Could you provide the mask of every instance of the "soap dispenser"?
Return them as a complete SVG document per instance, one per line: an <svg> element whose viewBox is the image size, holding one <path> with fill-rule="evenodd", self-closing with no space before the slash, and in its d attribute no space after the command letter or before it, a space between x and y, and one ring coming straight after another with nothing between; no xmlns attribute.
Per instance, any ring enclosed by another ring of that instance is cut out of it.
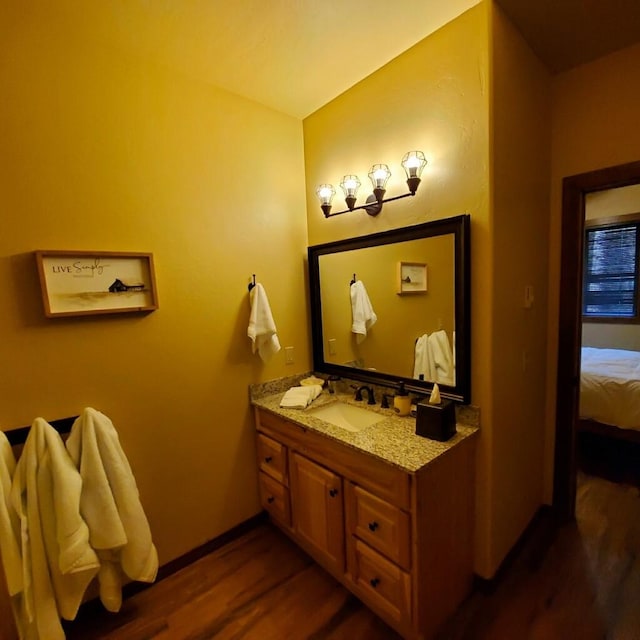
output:
<svg viewBox="0 0 640 640"><path fill-rule="evenodd" d="M409 415L411 408L411 401L410 397L408 393L404 387L404 382L401 382L398 390L394 398L394 409L396 413L400 416L405 416Z"/></svg>

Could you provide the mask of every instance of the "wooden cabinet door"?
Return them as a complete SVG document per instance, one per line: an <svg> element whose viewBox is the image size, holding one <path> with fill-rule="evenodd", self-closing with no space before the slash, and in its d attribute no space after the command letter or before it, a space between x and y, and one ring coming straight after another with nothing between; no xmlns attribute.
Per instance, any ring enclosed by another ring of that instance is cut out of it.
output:
<svg viewBox="0 0 640 640"><path fill-rule="evenodd" d="M329 570L338 573L343 573L345 566L343 497L342 477L298 454L293 452L290 461L291 495L293 527L298 537L312 555Z"/></svg>

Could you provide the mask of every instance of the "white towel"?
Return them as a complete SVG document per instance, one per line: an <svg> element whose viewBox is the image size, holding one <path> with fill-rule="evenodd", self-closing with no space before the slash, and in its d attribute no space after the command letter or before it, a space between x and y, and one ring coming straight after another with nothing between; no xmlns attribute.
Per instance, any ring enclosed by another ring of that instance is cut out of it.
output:
<svg viewBox="0 0 640 640"><path fill-rule="evenodd" d="M65 640L59 617L74 620L88 584L99 570L99 560L89 544L89 531L80 514L80 497L82 481L58 433L43 418L36 418L31 427L15 471L11 494L11 500L20 520L24 591L24 626L28 640Z"/></svg>
<svg viewBox="0 0 640 640"><path fill-rule="evenodd" d="M350 290L352 313L352 332L356 334L357 342L361 342L366 338L368 330L374 325L377 320L377 316L374 311L365 287L361 280L359 280L351 285Z"/></svg>
<svg viewBox="0 0 640 640"><path fill-rule="evenodd" d="M10 498L11 486L16 467L16 463L11 446L4 433L0 430L0 549L1 563L14 617L20 636L25 638L25 632L22 624L23 616L23 590L22 557L20 545L20 523L17 513L13 507Z"/></svg>
<svg viewBox="0 0 640 640"><path fill-rule="evenodd" d="M141 504L137 487L131 468L119 441L118 435L110 419L95 409L85 408L73 425L66 445L71 457L79 469L83 484L80 502L81 512L89 527L91 545L97 552L101 562L99 576L101 602L109 611L116 612L121 607L122 572L131 579L144 582L154 582L158 568L158 555L152 540L149 525Z"/></svg>
<svg viewBox="0 0 640 640"><path fill-rule="evenodd" d="M433 333L429 336L429 344L433 358L435 376L432 380L447 385L454 385L454 367L452 351L446 331L441 330Z"/></svg>
<svg viewBox="0 0 640 640"><path fill-rule="evenodd" d="M276 326L271 311L266 293L262 284L256 283L250 293L251 310L248 331L248 336L252 341L252 353L258 352L262 360L266 362L276 353L281 349L280 345L276 332Z"/></svg>
<svg viewBox="0 0 640 640"><path fill-rule="evenodd" d="M280 403L280 407L289 408L305 408L322 392L322 385L307 385L305 386L299 386L290 388L284 395Z"/></svg>
<svg viewBox="0 0 640 640"><path fill-rule="evenodd" d="M414 372L413 377L416 379L420 379L420 375L422 375L424 380L429 381L434 381L435 377L433 357L429 343L428 334L424 334L417 339L415 344L414 367Z"/></svg>

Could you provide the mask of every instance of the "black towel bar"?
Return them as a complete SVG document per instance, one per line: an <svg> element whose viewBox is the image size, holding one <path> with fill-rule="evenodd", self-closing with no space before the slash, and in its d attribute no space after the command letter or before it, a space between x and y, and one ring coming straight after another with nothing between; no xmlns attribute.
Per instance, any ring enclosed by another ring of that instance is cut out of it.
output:
<svg viewBox="0 0 640 640"><path fill-rule="evenodd" d="M24 444L31 428L29 425L4 432L10 444L13 446ZM69 433L74 422L78 416L74 416L51 421L49 423L58 433L63 434Z"/></svg>

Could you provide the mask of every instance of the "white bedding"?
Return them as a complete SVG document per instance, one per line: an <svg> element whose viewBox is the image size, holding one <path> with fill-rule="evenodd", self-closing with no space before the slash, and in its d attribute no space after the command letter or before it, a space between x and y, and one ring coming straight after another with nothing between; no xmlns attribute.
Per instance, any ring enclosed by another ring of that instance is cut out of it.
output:
<svg viewBox="0 0 640 640"><path fill-rule="evenodd" d="M580 417L627 429L640 430L640 352L616 349L602 349L583 346L581 361Z"/></svg>

